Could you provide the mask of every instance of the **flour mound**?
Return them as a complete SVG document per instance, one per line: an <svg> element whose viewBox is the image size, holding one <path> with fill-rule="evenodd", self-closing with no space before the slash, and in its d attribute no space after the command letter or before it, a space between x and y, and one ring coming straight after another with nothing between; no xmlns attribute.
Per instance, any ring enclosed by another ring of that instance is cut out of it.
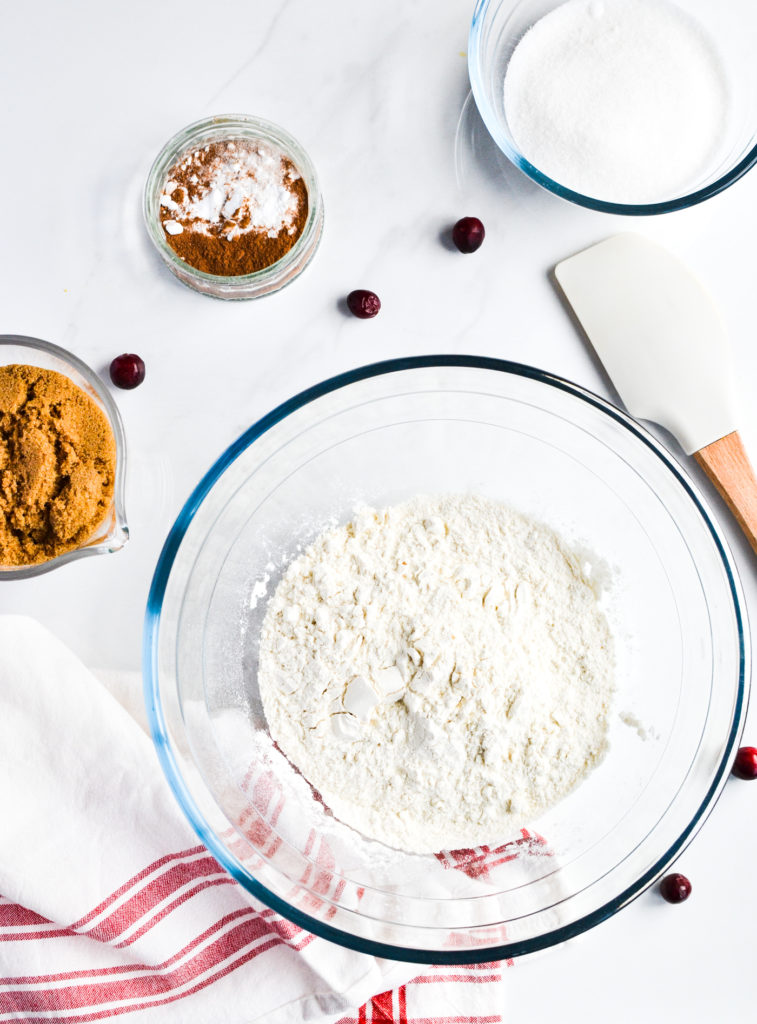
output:
<svg viewBox="0 0 757 1024"><path fill-rule="evenodd" d="M259 686L272 737L341 821L393 847L420 853L474 846L505 837L565 796L605 754L614 667L612 638L584 560L569 550L551 529L481 497L417 498L385 510L359 509L350 523L326 531L288 567L267 608L260 641Z"/></svg>

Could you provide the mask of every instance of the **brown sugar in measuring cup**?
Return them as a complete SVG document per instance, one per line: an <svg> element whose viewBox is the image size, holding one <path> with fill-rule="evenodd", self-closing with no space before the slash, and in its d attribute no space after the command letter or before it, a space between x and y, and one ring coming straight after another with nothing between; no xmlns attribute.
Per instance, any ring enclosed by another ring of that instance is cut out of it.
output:
<svg viewBox="0 0 757 1024"><path fill-rule="evenodd" d="M93 399L64 374L32 365L12 364L0 367L0 566L30 566L52 559L86 542L104 521L112 505L116 476L116 442L109 420Z"/></svg>

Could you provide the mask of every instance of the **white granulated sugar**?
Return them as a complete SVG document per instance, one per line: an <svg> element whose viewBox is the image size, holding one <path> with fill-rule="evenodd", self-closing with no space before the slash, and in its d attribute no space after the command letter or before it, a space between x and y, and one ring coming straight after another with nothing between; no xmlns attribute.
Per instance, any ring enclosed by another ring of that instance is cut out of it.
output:
<svg viewBox="0 0 757 1024"><path fill-rule="evenodd" d="M505 115L516 146L537 169L564 186L594 198L623 203L648 203L668 199L694 188L710 170L724 138L729 106L725 69L704 27L687 13L665 0L570 0L536 22L518 43L508 64L504 84Z"/></svg>
<svg viewBox="0 0 757 1024"><path fill-rule="evenodd" d="M472 846L505 836L553 804L574 787L605 753L614 669L612 638L592 580L585 574L581 557L572 553L552 530L491 501L475 497L420 498L380 511L360 509L350 523L327 530L287 569L267 607L260 640L259 685L271 736L341 821L393 847L421 853Z"/></svg>

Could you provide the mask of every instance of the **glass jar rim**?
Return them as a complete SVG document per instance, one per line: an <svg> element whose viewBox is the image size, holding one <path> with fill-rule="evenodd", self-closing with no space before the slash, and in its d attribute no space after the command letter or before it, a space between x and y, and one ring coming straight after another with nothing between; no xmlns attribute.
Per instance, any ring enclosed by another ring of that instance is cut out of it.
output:
<svg viewBox="0 0 757 1024"><path fill-rule="evenodd" d="M231 289L270 282L286 274L299 258L302 251L312 243L321 223L323 204L315 168L308 154L295 137L285 129L270 120L252 115L237 113L212 115L195 121L181 129L168 139L155 158L148 173L143 194L143 217L149 236L162 258L170 265L196 280ZM165 239L155 204L168 170L181 154L186 152L199 140L207 140L214 135L230 139L237 137L259 138L276 146L290 159L304 179L308 194L308 214L303 230L291 248L275 262L252 273L240 275L219 275L200 270L181 258Z"/></svg>

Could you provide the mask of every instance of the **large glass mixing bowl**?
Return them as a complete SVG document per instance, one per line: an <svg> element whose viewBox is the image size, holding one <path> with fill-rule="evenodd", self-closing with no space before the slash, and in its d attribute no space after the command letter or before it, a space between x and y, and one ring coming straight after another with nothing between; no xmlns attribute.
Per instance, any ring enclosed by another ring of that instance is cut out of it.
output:
<svg viewBox="0 0 757 1024"><path fill-rule="evenodd" d="M395 959L443 963L483 961L523 954L569 938L615 913L661 874L699 828L727 779L747 705L748 645L741 587L720 530L697 488L661 445L624 413L573 384L525 366L475 357L400 359L349 372L293 398L254 425L220 458L193 493L164 544L148 602L145 642L145 691L157 751L178 801L203 842L246 891L303 927L341 944ZM523 832L495 837L491 849L425 856L401 854L338 823L268 737L256 680L259 632L267 599L291 558L327 524L347 519L358 502L383 506L418 494L481 493L548 523L597 564L607 565L606 611L614 631L618 658L618 690L607 757L582 785Z"/></svg>

